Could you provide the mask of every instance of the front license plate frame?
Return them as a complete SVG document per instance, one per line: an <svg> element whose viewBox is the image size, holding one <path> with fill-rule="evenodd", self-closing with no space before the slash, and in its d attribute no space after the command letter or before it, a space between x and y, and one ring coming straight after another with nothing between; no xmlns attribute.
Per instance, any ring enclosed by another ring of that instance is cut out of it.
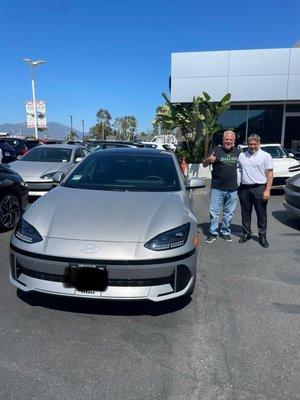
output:
<svg viewBox="0 0 300 400"><path fill-rule="evenodd" d="M70 269L71 281L74 285L76 290L81 291L102 291L106 289L108 285L108 272L106 266L102 264L77 264L75 265L70 265Z"/></svg>

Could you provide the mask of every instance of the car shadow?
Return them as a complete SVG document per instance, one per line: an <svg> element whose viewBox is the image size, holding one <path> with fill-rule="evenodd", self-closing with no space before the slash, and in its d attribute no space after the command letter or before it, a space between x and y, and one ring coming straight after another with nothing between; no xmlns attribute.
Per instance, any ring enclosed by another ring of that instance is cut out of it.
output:
<svg viewBox="0 0 300 400"><path fill-rule="evenodd" d="M278 210L272 212L273 217L278 221L283 224L298 231L300 231L300 218L295 216L294 214L287 210Z"/></svg>
<svg viewBox="0 0 300 400"><path fill-rule="evenodd" d="M33 307L42 307L62 311L76 313L98 315L132 316L139 315L145 315L158 316L175 312L180 310L187 306L191 301L191 296L184 296L181 298L155 303L150 301L142 300L137 301L131 300L127 301L117 300L92 299L78 298L74 298L62 296L58 296L41 293L27 293L17 289L17 296L20 300Z"/></svg>

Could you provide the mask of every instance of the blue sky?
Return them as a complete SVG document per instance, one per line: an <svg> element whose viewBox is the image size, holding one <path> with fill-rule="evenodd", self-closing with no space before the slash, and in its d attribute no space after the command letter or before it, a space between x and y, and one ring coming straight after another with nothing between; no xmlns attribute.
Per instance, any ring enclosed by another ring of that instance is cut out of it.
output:
<svg viewBox="0 0 300 400"><path fill-rule="evenodd" d="M1 4L0 77L0 123L25 122L25 101L32 98L29 67L21 60L25 57L48 60L46 64L36 68L36 82L37 98L47 102L47 120L70 125L70 114L74 116L73 127L81 131L81 119L85 120L86 130L96 122L96 113L99 108L108 108L113 118L126 115L133 115L137 118L139 131L151 129L151 121L154 117L156 107L163 102L160 92L168 92L168 78L170 74L172 52L291 47L300 37L300 1L254 0L250 2L232 1L211 1L153 0L149 1L123 0L100 1L92 0L49 0L45 1L3 0Z"/></svg>

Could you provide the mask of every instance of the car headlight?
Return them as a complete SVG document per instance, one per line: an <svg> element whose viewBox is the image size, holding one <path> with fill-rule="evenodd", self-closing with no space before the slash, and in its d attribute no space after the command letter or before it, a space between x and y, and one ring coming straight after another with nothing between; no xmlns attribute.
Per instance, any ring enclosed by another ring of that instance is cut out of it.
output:
<svg viewBox="0 0 300 400"><path fill-rule="evenodd" d="M27 183L23 180L22 181L21 179L20 184L26 188L28 187Z"/></svg>
<svg viewBox="0 0 300 400"><path fill-rule="evenodd" d="M164 232L158 235L143 245L148 249L156 251L162 251L171 249L183 246L186 242L189 234L190 228L190 223L186 223L186 224L170 230Z"/></svg>
<svg viewBox="0 0 300 400"><path fill-rule="evenodd" d="M49 173L48 173L41 176L40 178L43 179L52 179L55 173L56 175L57 171Z"/></svg>
<svg viewBox="0 0 300 400"><path fill-rule="evenodd" d="M36 243L42 241L43 239L42 237L36 229L24 219L22 218L18 224L14 233L15 237L20 240L26 243Z"/></svg>

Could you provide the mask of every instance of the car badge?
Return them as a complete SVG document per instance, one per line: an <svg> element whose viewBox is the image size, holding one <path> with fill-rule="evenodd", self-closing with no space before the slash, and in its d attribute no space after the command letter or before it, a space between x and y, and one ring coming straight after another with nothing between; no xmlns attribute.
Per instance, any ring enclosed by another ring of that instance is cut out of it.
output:
<svg viewBox="0 0 300 400"><path fill-rule="evenodd" d="M92 254L96 253L100 251L100 247L97 245L91 244L88 244L80 246L80 251L86 254Z"/></svg>

